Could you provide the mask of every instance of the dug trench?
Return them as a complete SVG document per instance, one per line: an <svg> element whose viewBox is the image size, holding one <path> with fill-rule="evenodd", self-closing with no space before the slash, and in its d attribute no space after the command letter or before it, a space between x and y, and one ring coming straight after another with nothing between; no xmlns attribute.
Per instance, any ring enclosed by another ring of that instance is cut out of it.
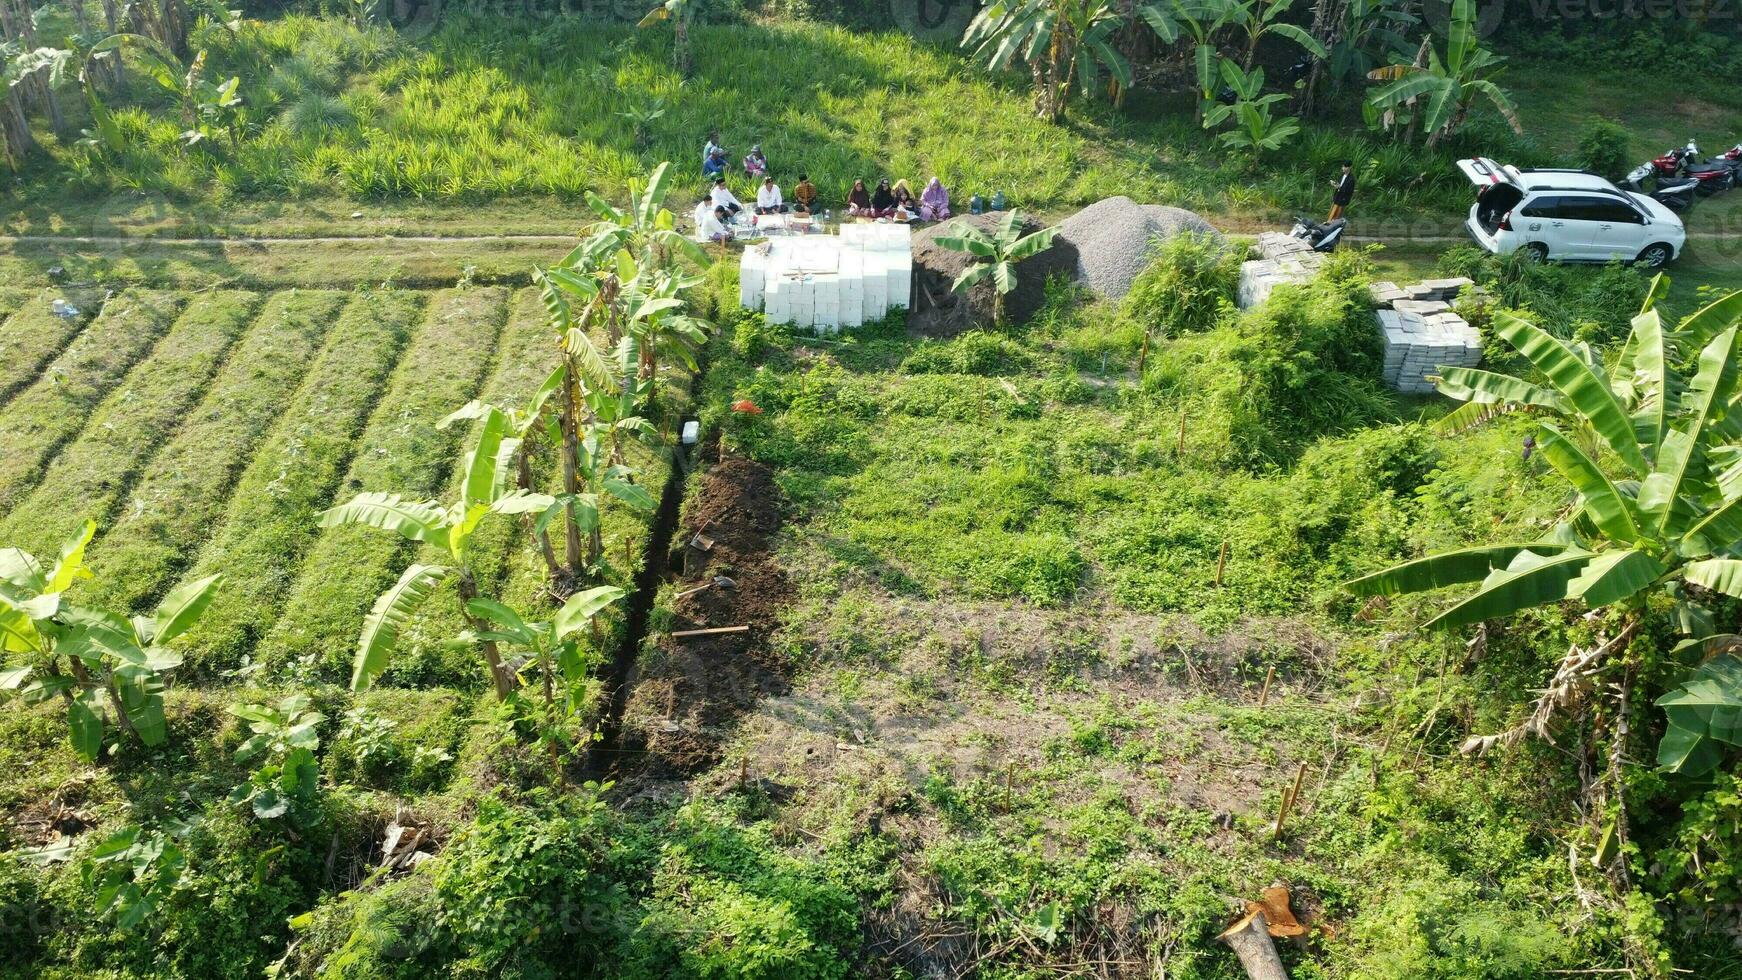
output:
<svg viewBox="0 0 1742 980"><path fill-rule="evenodd" d="M698 454L702 465L693 492L686 494L689 466L677 465L667 483L629 605L624 640L604 676L611 694L586 766L588 778L626 783L640 776L657 779L686 776L718 764L734 723L765 697L788 692L790 664L771 643L793 590L773 554L773 542L783 522L780 492L768 468L741 457L721 456L712 442ZM663 584L674 588L668 620L652 630L654 604Z"/></svg>

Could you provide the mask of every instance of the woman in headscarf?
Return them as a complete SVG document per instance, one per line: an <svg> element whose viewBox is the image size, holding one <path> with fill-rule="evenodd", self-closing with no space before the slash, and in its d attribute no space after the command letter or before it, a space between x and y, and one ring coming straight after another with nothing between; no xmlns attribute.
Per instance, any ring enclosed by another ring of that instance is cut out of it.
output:
<svg viewBox="0 0 1742 980"><path fill-rule="evenodd" d="M892 189L894 201L894 215L898 220L909 221L917 219L919 214L919 205L907 181L903 178L896 181Z"/></svg>
<svg viewBox="0 0 1742 980"><path fill-rule="evenodd" d="M889 178L882 178L871 198L871 209L874 217L881 218L890 217L894 212L896 204L895 198L890 186Z"/></svg>
<svg viewBox="0 0 1742 980"><path fill-rule="evenodd" d="M759 143L752 147L751 152L744 158L743 165L747 175L754 178L761 178L767 176L768 168L768 162Z"/></svg>
<svg viewBox="0 0 1742 980"><path fill-rule="evenodd" d="M847 197L847 214L858 217L874 217L871 195L866 189L863 179L855 179L852 189Z"/></svg>
<svg viewBox="0 0 1742 980"><path fill-rule="evenodd" d="M939 221L951 217L949 194L935 175L929 182L922 194L920 212L923 221Z"/></svg>

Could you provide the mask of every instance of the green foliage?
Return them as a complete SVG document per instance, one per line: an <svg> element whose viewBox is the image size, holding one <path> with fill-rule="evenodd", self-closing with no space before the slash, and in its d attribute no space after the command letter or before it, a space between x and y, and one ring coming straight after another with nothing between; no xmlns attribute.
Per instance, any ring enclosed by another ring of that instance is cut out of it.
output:
<svg viewBox="0 0 1742 980"><path fill-rule="evenodd" d="M289 815L298 823L306 823L315 808L320 771L314 753L319 746L318 728L326 716L309 708L310 700L306 695L292 695L272 706L251 703L232 707L229 712L246 722L252 735L235 750L238 763L257 764L246 782L236 787L230 795L230 803L247 803L255 817L266 821Z"/></svg>
<svg viewBox="0 0 1742 980"><path fill-rule="evenodd" d="M985 331L971 330L948 340L922 345L902 360L899 370L908 374L963 374L991 377L1021 374L1032 367L1032 359L1020 344L1003 335Z"/></svg>
<svg viewBox="0 0 1742 980"><path fill-rule="evenodd" d="M1145 330L1169 337L1209 330L1231 312L1235 291L1239 283L1240 251L1209 235L1185 234L1169 238L1154 249L1154 257L1132 285L1123 302L1123 314L1143 324Z"/></svg>
<svg viewBox="0 0 1742 980"><path fill-rule="evenodd" d="M1631 169L1630 136L1626 129L1609 120L1597 120L1579 136L1578 149L1578 158L1581 167L1617 181Z"/></svg>
<svg viewBox="0 0 1742 980"><path fill-rule="evenodd" d="M1379 353L1367 293L1369 274L1360 253L1344 252L1333 258L1319 278L1304 287L1279 289L1268 302L1206 333L1185 336L1155 353L1144 380L1145 391L1185 406L1188 447L1219 465L1259 466L1291 459L1307 441L1388 415L1390 407L1377 382Z"/></svg>
<svg viewBox="0 0 1742 980"><path fill-rule="evenodd" d="M117 926L124 932L132 930L151 919L160 906L177 887L188 864L186 854L168 833L146 830L136 825L122 828L101 841L86 854L80 865L80 874L85 886L96 890L96 907L99 914L115 913Z"/></svg>
<svg viewBox="0 0 1742 980"><path fill-rule="evenodd" d="M1477 591L1424 625L1451 628L1567 600L1580 600L1592 610L1616 603L1633 629L1646 614L1650 595L1661 592L1676 608L1675 619L1696 648L1728 641L1714 635L1710 610L1686 588L1690 583L1723 595L1742 596L1742 563L1727 557L1742 526L1742 503L1735 480L1718 469L1730 458L1731 427L1720 421L1738 396L1738 320L1742 315L1742 294L1725 296L1670 329L1653 305L1667 285L1660 277L1611 367L1583 344L1569 344L1508 313L1496 316L1493 331L1517 350L1560 396L1557 400L1529 399L1558 417L1561 426L1543 423L1532 437L1547 461L1578 493L1578 511L1537 544L1436 555L1355 580L1348 586L1358 595L1418 592L1479 580ZM1657 699L1670 723L1657 751L1660 766L1672 772L1705 773L1720 764L1727 748L1742 745L1742 672L1735 657L1723 656L1705 663L1681 688ZM1519 403L1522 379L1487 372L1447 369L1446 391L1497 413ZM1597 658L1609 648L1604 643L1582 657Z"/></svg>
<svg viewBox="0 0 1742 980"><path fill-rule="evenodd" d="M1365 107L1370 123L1388 128L1419 128L1430 149L1462 127L1478 97L1492 105L1517 134L1524 131L1509 95L1493 81L1504 60L1482 45L1474 0L1452 0L1444 52L1429 46L1426 66L1418 66L1396 57L1387 77L1395 79L1372 94Z"/></svg>
<svg viewBox="0 0 1742 980"><path fill-rule="evenodd" d="M170 592L150 615L129 618L92 607L74 605L63 597L78 581L92 577L83 556L96 531L95 523L89 521L63 544L55 561L47 565L20 548L0 548L0 654L7 654L0 669L0 696L34 704L59 698L67 708L68 731L73 748L86 762L95 761L102 751L108 726L116 724L148 746L161 745L167 737L163 699L167 673L182 663L167 645L192 627L210 607L223 573L191 582Z"/></svg>

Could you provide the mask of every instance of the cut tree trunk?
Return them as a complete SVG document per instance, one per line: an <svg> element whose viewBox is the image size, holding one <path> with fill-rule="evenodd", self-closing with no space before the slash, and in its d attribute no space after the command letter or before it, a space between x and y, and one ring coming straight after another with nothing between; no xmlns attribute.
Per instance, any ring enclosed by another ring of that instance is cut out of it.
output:
<svg viewBox="0 0 1742 980"><path fill-rule="evenodd" d="M1270 936L1265 915L1261 909L1254 909L1217 937L1233 950L1250 980L1290 980Z"/></svg>

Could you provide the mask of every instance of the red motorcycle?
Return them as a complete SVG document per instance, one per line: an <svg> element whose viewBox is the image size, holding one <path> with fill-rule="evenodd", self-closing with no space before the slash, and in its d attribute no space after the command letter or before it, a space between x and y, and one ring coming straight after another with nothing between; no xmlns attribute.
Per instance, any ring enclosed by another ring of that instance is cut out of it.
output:
<svg viewBox="0 0 1742 980"><path fill-rule="evenodd" d="M1687 177L1696 180L1700 195L1710 195L1729 189L1738 183L1738 170L1742 168L1742 143L1734 148L1722 158L1699 162L1700 151L1695 141L1691 140L1683 147L1674 149L1654 159L1650 164L1659 178Z"/></svg>

